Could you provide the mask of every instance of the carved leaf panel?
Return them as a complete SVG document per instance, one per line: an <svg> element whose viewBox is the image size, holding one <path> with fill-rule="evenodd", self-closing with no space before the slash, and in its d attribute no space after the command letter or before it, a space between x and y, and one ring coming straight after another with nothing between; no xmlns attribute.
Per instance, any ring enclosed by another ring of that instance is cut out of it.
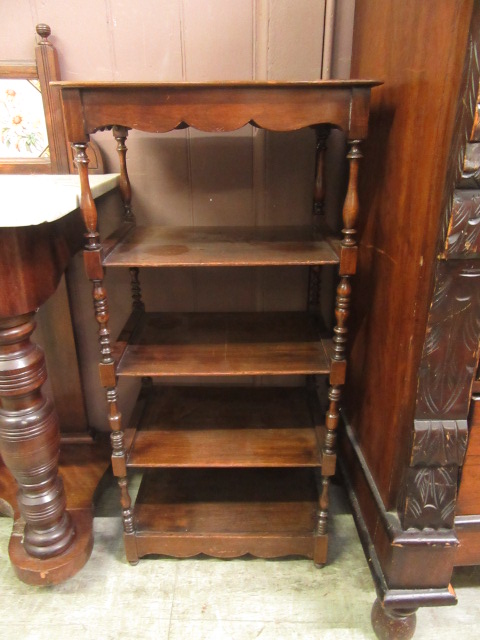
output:
<svg viewBox="0 0 480 640"><path fill-rule="evenodd" d="M453 200L452 216L446 242L446 258L457 258L466 257L480 253L480 190L455 190Z"/></svg>
<svg viewBox="0 0 480 640"><path fill-rule="evenodd" d="M414 528L422 529L427 527L436 529L453 527L455 506L457 490L457 479L458 469L456 465L447 467L421 467L409 468L407 472L405 509L402 520L403 529Z"/></svg>
<svg viewBox="0 0 480 640"><path fill-rule="evenodd" d="M420 365L415 418L419 420L450 420L467 419L471 388L478 357L478 346L480 335L480 267L476 261L463 261L439 261L436 268L434 293L427 326L427 333Z"/></svg>

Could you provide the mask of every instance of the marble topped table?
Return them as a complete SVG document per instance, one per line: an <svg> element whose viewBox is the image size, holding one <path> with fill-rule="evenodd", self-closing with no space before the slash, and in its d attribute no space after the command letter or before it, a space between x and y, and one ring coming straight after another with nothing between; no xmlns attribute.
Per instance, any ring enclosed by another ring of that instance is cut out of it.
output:
<svg viewBox="0 0 480 640"><path fill-rule="evenodd" d="M83 225L79 211L80 199L80 184L78 175L0 175L0 454L5 465L16 480L19 519L15 523L9 547L10 560L18 577L29 584L55 584L71 576L83 566L90 555L93 543L91 515L67 511L64 487L58 471L60 437L58 419L52 402L41 392L47 376L43 351L30 338L35 327L35 312L54 292L71 257L83 244ZM95 198L117 187L118 174L89 176Z"/></svg>

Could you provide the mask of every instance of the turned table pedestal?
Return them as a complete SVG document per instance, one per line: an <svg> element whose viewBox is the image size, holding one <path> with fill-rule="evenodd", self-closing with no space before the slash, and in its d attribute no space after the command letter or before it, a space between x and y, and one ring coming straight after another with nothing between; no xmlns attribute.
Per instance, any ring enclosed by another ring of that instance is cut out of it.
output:
<svg viewBox="0 0 480 640"><path fill-rule="evenodd" d="M58 473L60 438L58 419L53 403L42 392L47 373L43 351L31 338L35 325L35 312L54 292L71 256L78 250L82 239L82 221L78 210L80 189L78 176L30 175L0 175L0 456L17 483L17 514L9 547L10 560L18 577L24 582L35 585L56 584L76 573L87 561L93 545L91 509L67 511L64 484ZM118 180L117 175L91 176L95 196L99 196L115 187Z"/></svg>

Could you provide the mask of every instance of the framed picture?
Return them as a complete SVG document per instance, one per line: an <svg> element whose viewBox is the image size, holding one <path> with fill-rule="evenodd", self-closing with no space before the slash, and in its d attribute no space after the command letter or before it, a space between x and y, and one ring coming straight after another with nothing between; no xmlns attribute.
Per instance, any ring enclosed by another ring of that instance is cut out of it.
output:
<svg viewBox="0 0 480 640"><path fill-rule="evenodd" d="M66 174L75 172L71 150L67 142L65 133L60 93L57 87L51 87L49 83L54 80L61 80L60 75L57 51L48 39L51 32L49 25L40 24L35 28L39 39L35 48L35 61L0 61L0 173L30 174L35 173L49 173ZM90 162L88 170L92 173L103 173L104 169L101 154L95 143L91 141L88 154Z"/></svg>
<svg viewBox="0 0 480 640"><path fill-rule="evenodd" d="M60 78L57 53L54 47L48 40L50 29L47 25L37 25L37 34L40 38L35 48L35 62L0 62L0 173L69 173L69 153L65 137L60 96L48 83Z"/></svg>

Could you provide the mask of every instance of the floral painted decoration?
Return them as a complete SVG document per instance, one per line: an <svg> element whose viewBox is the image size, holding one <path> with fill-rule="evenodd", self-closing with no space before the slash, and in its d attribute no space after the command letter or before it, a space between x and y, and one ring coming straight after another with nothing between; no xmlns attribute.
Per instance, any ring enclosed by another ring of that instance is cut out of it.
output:
<svg viewBox="0 0 480 640"><path fill-rule="evenodd" d="M48 157L49 153L46 126L40 87L38 80L19 79L0 79L0 158L31 158Z"/></svg>

